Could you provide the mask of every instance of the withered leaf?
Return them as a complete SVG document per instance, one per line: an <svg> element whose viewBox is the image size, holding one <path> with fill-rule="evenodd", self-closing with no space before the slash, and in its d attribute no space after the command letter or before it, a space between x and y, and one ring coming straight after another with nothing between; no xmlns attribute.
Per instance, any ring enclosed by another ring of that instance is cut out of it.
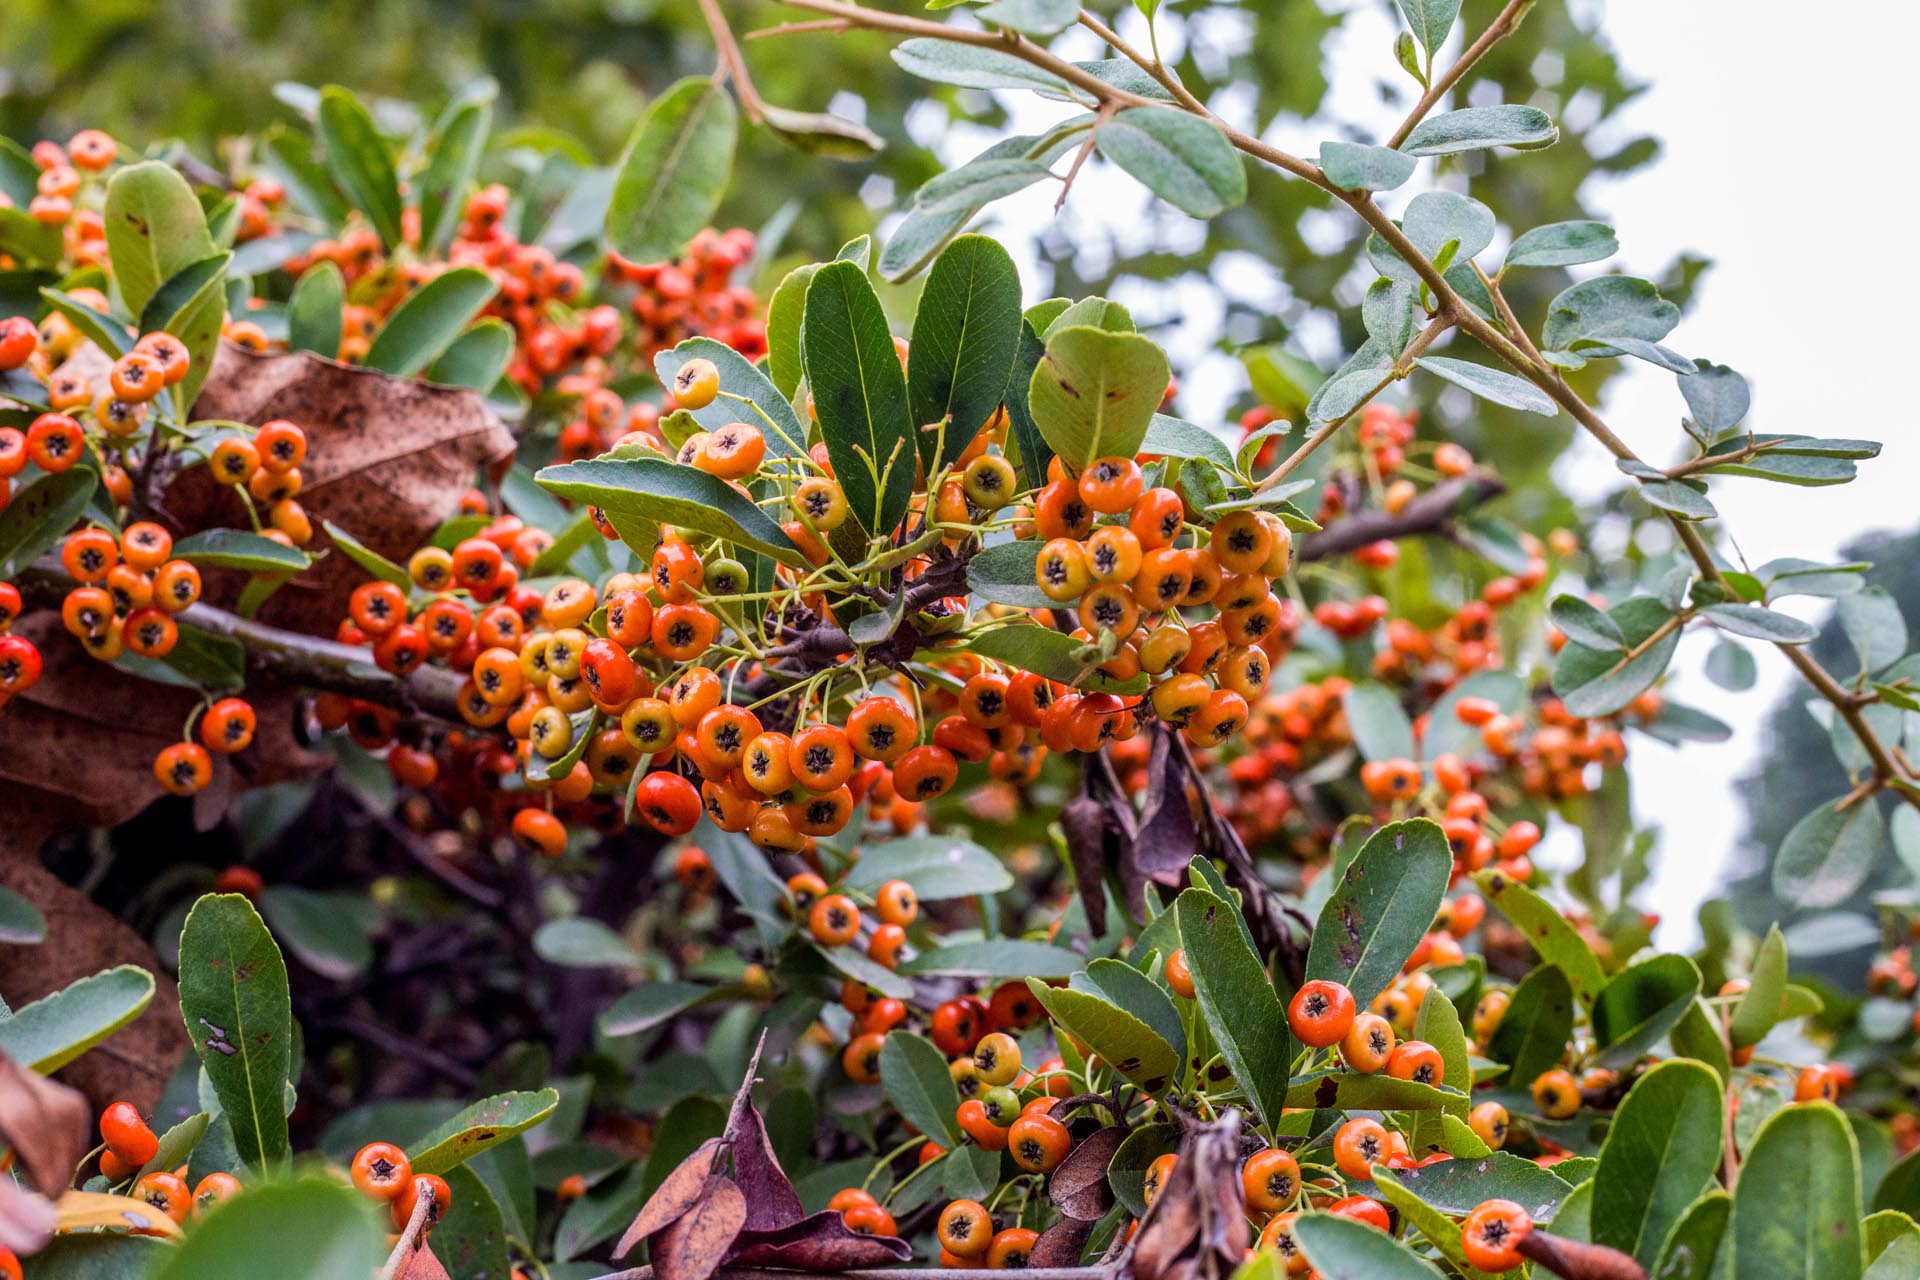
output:
<svg viewBox="0 0 1920 1280"><path fill-rule="evenodd" d="M1083 1250L1092 1233L1095 1222L1067 1216L1041 1233L1029 1253L1027 1265L1031 1267L1074 1267L1080 1265Z"/></svg>
<svg viewBox="0 0 1920 1280"><path fill-rule="evenodd" d="M1171 749L1171 737L1166 734L1155 734L1148 764L1148 787L1139 831L1130 849L1134 864L1140 874L1171 886L1184 885L1188 867L1198 850L1198 835L1187 793L1184 768Z"/></svg>
<svg viewBox="0 0 1920 1280"><path fill-rule="evenodd" d="M1049 1183L1049 1195L1054 1205L1069 1218L1089 1222L1098 1221L1113 1204L1113 1196L1108 1180L1108 1169L1126 1134L1117 1127L1106 1127L1080 1140L1052 1174Z"/></svg>
<svg viewBox="0 0 1920 1280"><path fill-rule="evenodd" d="M774 1153L762 1118L749 1097L735 1115L727 1136L731 1143L734 1179L746 1197L747 1212L746 1229L753 1231L771 1230L786 1226L802 1218L804 1211L798 1195Z"/></svg>
<svg viewBox="0 0 1920 1280"><path fill-rule="evenodd" d="M1125 1273L1133 1280L1227 1280L1244 1260L1248 1235L1239 1175L1239 1114L1230 1110L1220 1120L1191 1129L1183 1142L1175 1168L1140 1225Z"/></svg>
<svg viewBox="0 0 1920 1280"><path fill-rule="evenodd" d="M732 1249L746 1219L745 1197L730 1179L717 1176L709 1179L697 1203L654 1236L650 1245L653 1274L658 1280L706 1280L717 1270Z"/></svg>
<svg viewBox="0 0 1920 1280"><path fill-rule="evenodd" d="M36 1187L49 1196L69 1186L75 1168L89 1147L90 1111L85 1097L77 1090L37 1074L0 1051L0 1144L11 1147Z"/></svg>
<svg viewBox="0 0 1920 1280"><path fill-rule="evenodd" d="M262 356L222 342L212 374L194 405L194 418L260 423L280 417L296 422L307 432L308 448L299 500L317 529L330 520L382 555L403 562L455 507L480 470L511 455L514 438L477 393L343 364L307 352ZM330 633L346 606L347 596L367 576L347 556L328 555L271 597L258 615L262 621L315 634ZM165 507L190 530L213 526L250 527L245 512L229 489L216 485L204 467L179 475L165 490ZM238 590L238 575L208 573L209 598L227 599ZM327 536L319 531L309 552L326 549Z"/></svg>
<svg viewBox="0 0 1920 1280"><path fill-rule="evenodd" d="M428 1241L423 1239L415 1243L403 1243L398 1265L392 1272L392 1280L451 1280L450 1274L434 1253Z"/></svg>
<svg viewBox="0 0 1920 1280"><path fill-rule="evenodd" d="M712 1169L714 1152L721 1144L721 1139L713 1138L705 1141L668 1174L645 1204L616 1245L612 1256L619 1260L640 1241L662 1230L694 1207L701 1199L713 1174Z"/></svg>
<svg viewBox="0 0 1920 1280"><path fill-rule="evenodd" d="M839 1212L825 1210L770 1231L742 1231L728 1260L731 1264L773 1267L816 1272L824 1272L879 1267L908 1260L913 1255L909 1243L896 1237L865 1236L849 1229Z"/></svg>
<svg viewBox="0 0 1920 1280"><path fill-rule="evenodd" d="M1096 936L1105 934L1107 922L1105 878L1109 857L1112 827L1108 806L1084 790L1067 802L1062 811L1060 821L1067 845L1071 867L1091 932Z"/></svg>

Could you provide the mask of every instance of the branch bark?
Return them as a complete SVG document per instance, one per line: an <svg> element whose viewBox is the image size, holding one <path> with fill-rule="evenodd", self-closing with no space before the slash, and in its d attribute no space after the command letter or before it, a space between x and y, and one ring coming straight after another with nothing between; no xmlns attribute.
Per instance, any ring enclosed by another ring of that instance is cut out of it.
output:
<svg viewBox="0 0 1920 1280"><path fill-rule="evenodd" d="M1392 540L1425 534L1443 534L1449 531L1456 517L1507 492L1505 482L1491 471L1479 470L1440 483L1420 494L1396 515L1373 509L1347 516L1320 533L1304 539L1297 558L1304 562L1329 558L1381 540Z"/></svg>

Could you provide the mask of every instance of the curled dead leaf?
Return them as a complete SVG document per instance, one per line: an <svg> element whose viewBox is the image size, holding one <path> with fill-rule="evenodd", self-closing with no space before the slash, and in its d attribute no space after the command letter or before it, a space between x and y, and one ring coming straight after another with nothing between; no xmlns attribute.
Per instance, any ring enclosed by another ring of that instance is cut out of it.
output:
<svg viewBox="0 0 1920 1280"><path fill-rule="evenodd" d="M742 1231L727 1261L731 1264L761 1266L812 1272L830 1272L887 1266L908 1260L913 1255L909 1243L896 1237L866 1236L849 1229L840 1213L828 1209L770 1230Z"/></svg>
<svg viewBox="0 0 1920 1280"><path fill-rule="evenodd" d="M1027 1265L1031 1268L1074 1267L1080 1265L1083 1251L1092 1233L1095 1222L1069 1217L1061 1220L1041 1232L1029 1253Z"/></svg>
<svg viewBox="0 0 1920 1280"><path fill-rule="evenodd" d="M612 1256L616 1259L622 1258L640 1241L664 1229L699 1203L713 1174L714 1154L723 1140L714 1137L702 1143L666 1176L647 1201L615 1246Z"/></svg>
<svg viewBox="0 0 1920 1280"><path fill-rule="evenodd" d="M1240 1177L1239 1112L1229 1110L1220 1120L1191 1128L1182 1142L1174 1171L1141 1222L1123 1280L1227 1280L1244 1261L1249 1239Z"/></svg>
<svg viewBox="0 0 1920 1280"><path fill-rule="evenodd" d="M766 1231L786 1226L802 1218L804 1211L799 1197L775 1156L762 1118L749 1097L735 1113L727 1135L731 1145L734 1178L746 1197L748 1214L745 1226L749 1231Z"/></svg>
<svg viewBox="0 0 1920 1280"><path fill-rule="evenodd" d="M10 1146L39 1191L51 1195L70 1185L74 1170L89 1148L90 1110L84 1096L77 1090L37 1074L0 1051L0 1145Z"/></svg>
<svg viewBox="0 0 1920 1280"><path fill-rule="evenodd" d="M1049 1195L1054 1205L1069 1218L1089 1222L1098 1221L1112 1205L1114 1198L1108 1179L1108 1168L1127 1134L1115 1126L1101 1129L1081 1139L1049 1177Z"/></svg>
<svg viewBox="0 0 1920 1280"><path fill-rule="evenodd" d="M716 1176L708 1180L697 1203L654 1236L649 1247L654 1275L659 1280L707 1280L727 1258L748 1216L745 1198L731 1179Z"/></svg>

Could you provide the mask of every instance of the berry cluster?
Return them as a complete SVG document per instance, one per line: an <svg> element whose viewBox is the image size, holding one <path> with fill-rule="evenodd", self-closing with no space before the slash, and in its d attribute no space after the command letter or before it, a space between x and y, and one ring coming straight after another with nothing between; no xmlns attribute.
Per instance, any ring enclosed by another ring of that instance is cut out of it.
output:
<svg viewBox="0 0 1920 1280"><path fill-rule="evenodd" d="M348 1167L353 1187L369 1199L388 1206L392 1224L396 1231L404 1230L414 1216L423 1195L428 1199L426 1226L428 1231L443 1218L451 1203L451 1191L446 1181L437 1174L416 1174L405 1151L392 1143L377 1141L361 1146Z"/></svg>
<svg viewBox="0 0 1920 1280"><path fill-rule="evenodd" d="M231 1174L219 1171L207 1173L189 1190L185 1163L174 1169L142 1170L158 1158L161 1143L135 1106L124 1100L109 1105L101 1114L98 1126L103 1143L98 1156L98 1173L112 1186L131 1184L125 1194L147 1203L177 1224L200 1218L241 1191L241 1183Z"/></svg>

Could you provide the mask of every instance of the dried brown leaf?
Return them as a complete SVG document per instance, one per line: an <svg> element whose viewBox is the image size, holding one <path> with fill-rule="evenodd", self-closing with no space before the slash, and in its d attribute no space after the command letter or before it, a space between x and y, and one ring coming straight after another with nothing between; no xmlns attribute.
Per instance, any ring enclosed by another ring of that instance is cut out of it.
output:
<svg viewBox="0 0 1920 1280"><path fill-rule="evenodd" d="M735 1265L773 1267L814 1272L829 1272L885 1266L908 1260L912 1255L911 1245L900 1238L862 1235L849 1229L840 1213L828 1209L772 1230L741 1232L727 1261Z"/></svg>
<svg viewBox="0 0 1920 1280"><path fill-rule="evenodd" d="M398 1264L391 1273L391 1280L451 1280L450 1274L434 1253L428 1240L422 1239L413 1247L402 1247L406 1250L398 1256Z"/></svg>
<svg viewBox="0 0 1920 1280"><path fill-rule="evenodd" d="M477 393L342 364L310 353L259 355L223 342L211 377L194 405L194 418L260 423L282 417L302 425L309 441L299 501L319 531L322 520L332 521L381 554L402 563L450 513L480 470L512 455L513 437ZM313 634L332 633L352 589L367 578L345 555L329 555L281 589L260 611L260 620ZM166 488L165 505L189 530L211 526L250 527L239 500L198 467L179 476ZM207 574L210 598L228 598L237 591L238 574ZM317 532L311 552L327 547L325 532Z"/></svg>
<svg viewBox="0 0 1920 1280"><path fill-rule="evenodd" d="M659 1280L707 1280L729 1255L746 1219L747 1207L739 1187L726 1177L710 1178L698 1202L657 1234L649 1245L654 1276Z"/></svg>
<svg viewBox="0 0 1920 1280"><path fill-rule="evenodd" d="M749 1097L736 1113L728 1134L733 1162L733 1176L746 1198L748 1208L747 1229L757 1231L772 1230L786 1226L802 1218L804 1211L798 1195L773 1152L763 1120Z"/></svg>
<svg viewBox="0 0 1920 1280"><path fill-rule="evenodd" d="M714 1137L705 1141L668 1174L645 1204L616 1245L612 1255L616 1259L622 1258L638 1242L664 1229L700 1202L712 1177L713 1157L722 1140Z"/></svg>
<svg viewBox="0 0 1920 1280"><path fill-rule="evenodd" d="M0 1051L0 1145L11 1146L36 1188L50 1196L69 1186L76 1166L89 1148L90 1112L86 1098L77 1090L37 1074Z"/></svg>
<svg viewBox="0 0 1920 1280"><path fill-rule="evenodd" d="M1108 1179L1108 1169L1126 1134L1117 1127L1108 1127L1097 1131L1080 1140L1050 1176L1049 1195L1054 1205L1069 1218L1090 1222L1098 1221L1112 1205L1114 1198Z"/></svg>
<svg viewBox="0 0 1920 1280"><path fill-rule="evenodd" d="M1231 1110L1218 1121L1190 1129L1182 1143L1173 1173L1141 1222L1127 1269L1128 1280L1227 1280L1244 1260L1249 1237L1245 1216L1244 1196L1239 1177L1239 1115Z"/></svg>
<svg viewBox="0 0 1920 1280"><path fill-rule="evenodd" d="M1029 1253L1027 1264L1031 1268L1050 1267L1074 1267L1080 1265L1083 1251L1092 1233L1095 1222L1069 1217L1063 1219L1041 1232Z"/></svg>

